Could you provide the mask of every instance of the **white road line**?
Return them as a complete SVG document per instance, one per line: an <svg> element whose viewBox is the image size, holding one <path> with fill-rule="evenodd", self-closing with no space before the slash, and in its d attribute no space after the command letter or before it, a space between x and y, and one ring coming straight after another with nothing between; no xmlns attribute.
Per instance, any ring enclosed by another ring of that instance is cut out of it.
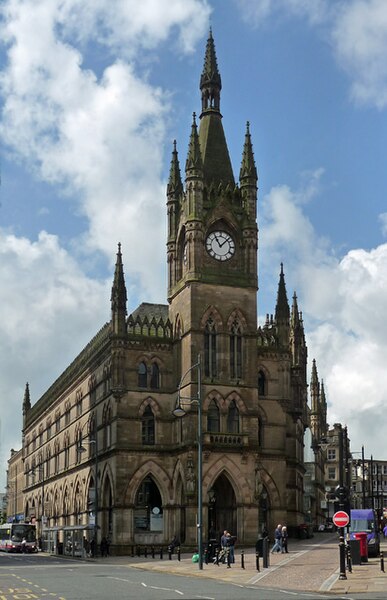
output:
<svg viewBox="0 0 387 600"><path fill-rule="evenodd" d="M279 569L279 568L300 557L309 551L305 550L300 552L293 554L276 565L262 572L250 579L247 583L252 584L256 583L268 575Z"/></svg>

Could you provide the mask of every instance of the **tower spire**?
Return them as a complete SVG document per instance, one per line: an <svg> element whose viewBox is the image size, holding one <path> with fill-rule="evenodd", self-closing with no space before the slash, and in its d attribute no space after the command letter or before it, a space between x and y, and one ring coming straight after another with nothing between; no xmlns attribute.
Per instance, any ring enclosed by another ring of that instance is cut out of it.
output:
<svg viewBox="0 0 387 600"><path fill-rule="evenodd" d="M124 277L121 249L121 243L118 243L118 249L116 261L114 277L111 294L112 327L115 334L120 335L124 335L126 332L126 316L127 312L126 308L127 298L127 294Z"/></svg>
<svg viewBox="0 0 387 600"><path fill-rule="evenodd" d="M212 184L217 188L221 183L224 188L229 184L234 188L235 182L222 123L222 116L220 112L220 101L221 79L217 64L214 41L211 28L210 30L205 53L204 66L200 81L202 108L200 119L199 139L203 166L204 182L208 187Z"/></svg>
<svg viewBox="0 0 387 600"><path fill-rule="evenodd" d="M183 190L182 180L181 179L180 168L176 143L174 139L173 146L172 156L170 168L169 178L167 186L167 193L168 197L178 198Z"/></svg>
<svg viewBox="0 0 387 600"><path fill-rule="evenodd" d="M202 175L203 168L203 164L202 160L198 134L196 120L196 114L194 111L193 116L193 120L191 128L191 132L188 151L186 163L185 168L186 174L186 178L197 177Z"/></svg>
<svg viewBox="0 0 387 600"><path fill-rule="evenodd" d="M287 296L286 289L283 267L283 263L281 263L281 268L277 296L277 300L275 312L275 319L278 325L279 323L285 324L285 323L289 324L290 312Z"/></svg>
<svg viewBox="0 0 387 600"><path fill-rule="evenodd" d="M222 87L220 74L218 68L215 49L214 40L212 34L212 30L210 27L209 35L207 41L204 63L203 69L200 80L200 87L202 95L202 116L207 110L220 112L220 91Z"/></svg>
<svg viewBox="0 0 387 600"><path fill-rule="evenodd" d="M29 386L28 382L27 381L25 388L24 396L23 401L23 415L27 415L25 414L30 410L31 406L31 404Z"/></svg>
<svg viewBox="0 0 387 600"><path fill-rule="evenodd" d="M254 156L251 139L250 128L250 124L247 120L246 127L245 140L243 149L242 160L239 177L241 185L242 186L248 179L248 183L252 182L256 183L258 178L257 173Z"/></svg>
<svg viewBox="0 0 387 600"><path fill-rule="evenodd" d="M277 300L275 312L275 319L278 338L281 345L286 347L289 343L290 310L287 297L283 267L283 263L281 263L281 268L277 296Z"/></svg>

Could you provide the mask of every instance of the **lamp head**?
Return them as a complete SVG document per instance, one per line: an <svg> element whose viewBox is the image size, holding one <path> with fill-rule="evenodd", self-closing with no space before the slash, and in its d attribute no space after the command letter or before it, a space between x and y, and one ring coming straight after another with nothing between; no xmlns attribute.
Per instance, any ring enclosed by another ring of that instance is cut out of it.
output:
<svg viewBox="0 0 387 600"><path fill-rule="evenodd" d="M186 411L184 410L180 404L172 411L172 414L176 417L181 418L185 416L186 415Z"/></svg>

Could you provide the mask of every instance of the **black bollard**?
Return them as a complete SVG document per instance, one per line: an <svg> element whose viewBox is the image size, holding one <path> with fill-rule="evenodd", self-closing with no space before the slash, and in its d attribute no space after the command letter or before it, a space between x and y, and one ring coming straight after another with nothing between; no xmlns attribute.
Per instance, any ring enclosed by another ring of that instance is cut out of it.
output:
<svg viewBox="0 0 387 600"><path fill-rule="evenodd" d="M168 548L168 559L171 560L172 560L172 550L169 546Z"/></svg>
<svg viewBox="0 0 387 600"><path fill-rule="evenodd" d="M132 544L131 549L131 557L134 557L134 547Z"/></svg>
<svg viewBox="0 0 387 600"><path fill-rule="evenodd" d="M163 560L163 549L164 548L160 547L160 560Z"/></svg>
<svg viewBox="0 0 387 600"><path fill-rule="evenodd" d="M179 562L181 559L181 550L179 545L177 548L177 558Z"/></svg>
<svg viewBox="0 0 387 600"><path fill-rule="evenodd" d="M245 569L244 555L244 551L242 549L241 554L241 568L244 569Z"/></svg>
<svg viewBox="0 0 387 600"><path fill-rule="evenodd" d="M260 570L259 559L259 552L256 552L256 569L259 573Z"/></svg>
<svg viewBox="0 0 387 600"><path fill-rule="evenodd" d="M352 561L350 547L351 546L347 545L347 569L349 573L352 573Z"/></svg>
<svg viewBox="0 0 387 600"><path fill-rule="evenodd" d="M140 546L137 546L137 556L140 557L141 555L141 550Z"/></svg>
<svg viewBox="0 0 387 600"><path fill-rule="evenodd" d="M268 542L267 538L264 538L263 541L263 568L268 568L269 566L269 553Z"/></svg>
<svg viewBox="0 0 387 600"><path fill-rule="evenodd" d="M144 557L147 558L148 554L148 550L146 545L144 551Z"/></svg>
<svg viewBox="0 0 387 600"><path fill-rule="evenodd" d="M151 555L154 560L155 557L155 550L153 544L151 547Z"/></svg>
<svg viewBox="0 0 387 600"><path fill-rule="evenodd" d="M381 570L384 574L385 571L384 568L384 555L382 550L380 553L380 566Z"/></svg>

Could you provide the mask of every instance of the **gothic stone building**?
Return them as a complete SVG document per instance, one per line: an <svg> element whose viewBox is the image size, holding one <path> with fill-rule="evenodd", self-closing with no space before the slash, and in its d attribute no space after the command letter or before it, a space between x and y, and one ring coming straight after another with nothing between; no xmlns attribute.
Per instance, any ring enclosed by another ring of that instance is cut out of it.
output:
<svg viewBox="0 0 387 600"><path fill-rule="evenodd" d="M210 31L200 80L201 102L200 126L193 117L183 184L177 151L174 143L167 193L167 231L168 305L143 303L127 318L127 299L121 249L119 244L111 297L111 319L36 403L32 405L27 387L23 405L23 455L25 478L24 500L26 517L34 515L38 522L44 513L47 527L86 524L96 507L100 536L110 534L115 552L125 552L131 544L166 543L175 533L186 546L195 546L197 533L198 485L202 486L204 540L211 527L218 532L228 529L244 544L254 544L264 525L271 529L280 521L292 528L303 522L303 440L308 416L305 335L295 295L290 309L281 265L275 313L257 330L258 251L257 220L257 175L249 127L247 123L238 183L235 180L222 123L220 108L221 79L217 64L213 37ZM198 402L199 359L201 376L200 397L202 416L203 466L202 481L198 481ZM182 400L188 415L178 420L173 414L180 382Z"/></svg>

